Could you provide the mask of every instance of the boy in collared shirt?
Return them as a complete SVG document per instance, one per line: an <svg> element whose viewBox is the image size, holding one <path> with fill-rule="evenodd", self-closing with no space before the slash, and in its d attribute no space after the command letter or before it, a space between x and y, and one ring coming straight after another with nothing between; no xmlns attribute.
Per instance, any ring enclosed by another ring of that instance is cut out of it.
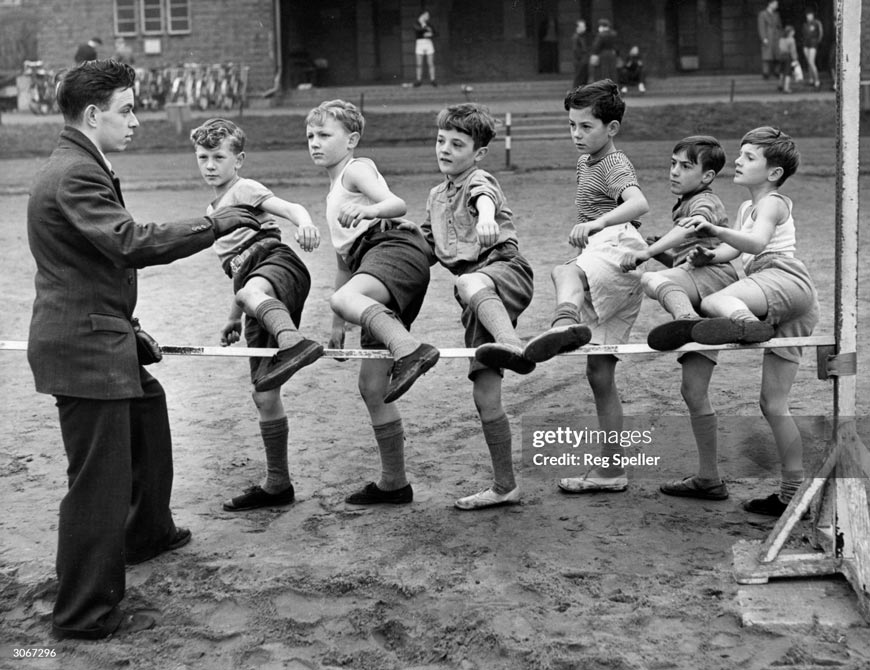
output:
<svg viewBox="0 0 870 670"><path fill-rule="evenodd" d="M427 218L423 226L423 232L438 261L456 276L454 296L461 305L466 347L477 347L468 374L473 383L473 396L493 463L494 482L490 489L456 500L456 508L470 510L520 502L520 492L513 474L510 425L501 402L501 384L504 367L522 375L531 372L536 365L522 356L523 346L515 331L517 319L530 303L533 295L533 274L531 266L519 252L512 212L496 179L477 166L487 153L489 143L495 135L495 121L488 111L476 104L465 103L445 108L437 117L436 155L439 167L446 180L431 190L427 204Z"/></svg>

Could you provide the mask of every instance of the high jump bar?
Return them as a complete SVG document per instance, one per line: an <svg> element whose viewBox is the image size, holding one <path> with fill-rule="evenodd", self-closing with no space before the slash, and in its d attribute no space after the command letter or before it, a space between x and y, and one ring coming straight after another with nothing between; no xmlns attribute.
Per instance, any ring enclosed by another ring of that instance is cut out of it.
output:
<svg viewBox="0 0 870 670"><path fill-rule="evenodd" d="M678 353L691 351L728 350L753 350L792 347L809 347L834 346L835 340L833 335L786 338L775 338L762 343L744 345L739 344L706 345L695 343L689 343L673 351ZM277 354L278 348L264 348L205 346L163 345L159 348L164 355L181 356L246 357L270 357ZM565 356L655 354L669 354L674 352L659 351L639 343L612 345L591 345L560 355ZM392 357L389 351L380 349L325 349L323 357L339 359L387 359ZM438 350L442 358L474 358L475 348L443 348ZM27 351L27 341L0 340L0 351Z"/></svg>

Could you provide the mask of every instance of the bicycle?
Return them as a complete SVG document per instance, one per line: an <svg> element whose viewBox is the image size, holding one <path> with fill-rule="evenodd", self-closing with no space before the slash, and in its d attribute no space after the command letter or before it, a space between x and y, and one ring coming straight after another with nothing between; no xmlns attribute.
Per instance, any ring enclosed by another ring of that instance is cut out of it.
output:
<svg viewBox="0 0 870 670"><path fill-rule="evenodd" d="M32 61L24 60L24 74L30 77L29 91L30 95L29 108L33 114L42 115L48 114L55 110L55 100L54 73L45 68L43 61L39 60Z"/></svg>

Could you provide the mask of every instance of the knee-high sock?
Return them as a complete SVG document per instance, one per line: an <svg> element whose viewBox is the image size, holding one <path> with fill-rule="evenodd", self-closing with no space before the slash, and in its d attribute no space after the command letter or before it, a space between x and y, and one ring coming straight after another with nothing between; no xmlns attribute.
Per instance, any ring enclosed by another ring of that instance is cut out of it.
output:
<svg viewBox="0 0 870 670"><path fill-rule="evenodd" d="M292 347L303 338L298 332L287 307L280 301L276 299L266 299L256 309L255 317L276 340L279 348L284 349Z"/></svg>
<svg viewBox="0 0 870 670"><path fill-rule="evenodd" d="M265 449L267 471L265 483L262 488L268 493L278 493L286 489L291 483L289 474L287 453L289 433L289 426L287 416L280 419L260 422L260 430Z"/></svg>
<svg viewBox="0 0 870 670"><path fill-rule="evenodd" d="M410 354L420 346L420 341L413 337L394 313L382 305L376 304L369 307L364 310L361 317L362 326L366 328L369 332L389 349L396 360Z"/></svg>
<svg viewBox="0 0 870 670"><path fill-rule="evenodd" d="M573 303L567 302L557 304L551 324L551 327L572 325L580 323L580 309Z"/></svg>
<svg viewBox="0 0 870 670"><path fill-rule="evenodd" d="M404 432L402 419L391 422L373 426L381 463L381 475L377 485L381 490L388 491L399 489L408 484L405 471L404 450Z"/></svg>
<svg viewBox="0 0 870 670"><path fill-rule="evenodd" d="M698 453L699 464L697 477L702 480L721 481L718 469L718 418L716 413L706 415L694 416L690 419Z"/></svg>
<svg viewBox="0 0 870 670"><path fill-rule="evenodd" d="M485 288L473 294L469 300L469 305L481 323L498 343L513 345L522 349L522 343L518 337L508 314L501 299L495 291L490 288Z"/></svg>
<svg viewBox="0 0 870 670"><path fill-rule="evenodd" d="M513 490L516 486L512 462L512 442L510 425L507 416L503 414L493 420L482 422L484 437L490 453L492 463L494 480L493 490L500 494L505 494Z"/></svg>
<svg viewBox="0 0 870 670"><path fill-rule="evenodd" d="M674 319L689 318L697 318L698 315L692 305L689 297L685 290L676 283L671 281L665 281L657 287L655 292L656 300L671 314Z"/></svg>

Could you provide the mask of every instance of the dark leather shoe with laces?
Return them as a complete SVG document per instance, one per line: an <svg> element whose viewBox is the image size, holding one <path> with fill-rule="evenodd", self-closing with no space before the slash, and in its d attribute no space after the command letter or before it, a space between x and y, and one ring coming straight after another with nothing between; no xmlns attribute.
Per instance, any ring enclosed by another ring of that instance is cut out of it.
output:
<svg viewBox="0 0 870 670"><path fill-rule="evenodd" d="M657 326L650 330L647 337L647 343L650 348L660 351L671 351L693 341L692 336L692 332L695 325L699 323L702 319L677 319Z"/></svg>
<svg viewBox="0 0 870 670"><path fill-rule="evenodd" d="M499 343L486 343L478 347L475 351L475 359L480 363L494 369L507 369L522 375L528 374L535 370L536 364L524 357L522 348Z"/></svg>
<svg viewBox="0 0 870 670"><path fill-rule="evenodd" d="M372 481L362 489L346 497L345 502L349 504L358 505L387 504L406 504L413 502L413 491L410 483L400 489L389 491L385 491L381 489Z"/></svg>
<svg viewBox="0 0 870 670"><path fill-rule="evenodd" d="M787 507L787 503L782 502L782 501L776 492L767 497L749 500L742 504L743 509L748 512L762 515L778 517L784 513Z"/></svg>
<svg viewBox="0 0 870 670"><path fill-rule="evenodd" d="M324 348L320 343L307 339L303 339L292 347L279 350L269 362L263 374L254 381L255 390L262 392L271 390L279 387L285 383L300 369L314 362L323 355Z"/></svg>
<svg viewBox="0 0 870 670"><path fill-rule="evenodd" d="M410 388L416 380L435 365L441 356L438 349L431 345L422 343L414 352L395 361L390 371L390 381L384 397L384 403L394 402Z"/></svg>
<svg viewBox="0 0 870 670"><path fill-rule="evenodd" d="M245 490L243 494L223 503L223 509L226 511L243 511L261 508L288 505L294 501L295 497L295 492L292 484L286 489L274 494L266 492L261 486L257 485L251 487Z"/></svg>

